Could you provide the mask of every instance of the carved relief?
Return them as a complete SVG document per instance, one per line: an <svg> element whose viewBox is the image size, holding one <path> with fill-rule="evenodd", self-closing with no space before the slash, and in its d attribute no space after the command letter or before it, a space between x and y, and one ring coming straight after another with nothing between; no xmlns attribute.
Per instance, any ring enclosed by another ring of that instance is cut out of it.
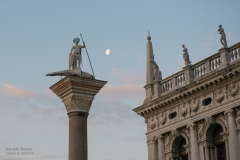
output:
<svg viewBox="0 0 240 160"><path fill-rule="evenodd" d="M194 98L193 103L191 108L193 112L197 112L199 108L199 99L197 99L199 98L195 99Z"/></svg>
<svg viewBox="0 0 240 160"><path fill-rule="evenodd" d="M188 113L190 114L191 113L191 109L189 103L190 102L186 103L183 103L180 107L180 112L181 116L186 117Z"/></svg>
<svg viewBox="0 0 240 160"><path fill-rule="evenodd" d="M228 128L228 122L227 115L220 114L220 116L216 118L223 122L224 125L227 130Z"/></svg>
<svg viewBox="0 0 240 160"><path fill-rule="evenodd" d="M71 96L73 97L66 99L68 100L63 101L63 102L65 105L68 112L72 111L76 111L89 112L92 101L93 100L84 99L79 97Z"/></svg>
<svg viewBox="0 0 240 160"><path fill-rule="evenodd" d="M159 121L161 125L164 125L166 123L167 117L167 113L166 112L164 113L160 113Z"/></svg>
<svg viewBox="0 0 240 160"><path fill-rule="evenodd" d="M165 139L165 149L166 151L170 150L170 144L172 137L172 135L170 134L166 134Z"/></svg>
<svg viewBox="0 0 240 160"><path fill-rule="evenodd" d="M221 102L222 102L224 98L224 94L222 90L219 88L215 93L215 101L216 101L221 104Z"/></svg>
<svg viewBox="0 0 240 160"><path fill-rule="evenodd" d="M232 97L234 97L238 94L239 88L238 84L236 83L234 83L232 82L229 87L229 92Z"/></svg>
<svg viewBox="0 0 240 160"><path fill-rule="evenodd" d="M240 109L237 108L236 111L236 118L237 128L240 128Z"/></svg>
<svg viewBox="0 0 240 160"><path fill-rule="evenodd" d="M198 123L198 138L201 139L203 138L204 125L203 121L202 121Z"/></svg>
<svg viewBox="0 0 240 160"><path fill-rule="evenodd" d="M148 128L151 128L153 130L156 126L156 121L154 120L154 116L153 116L149 118L147 122L148 124Z"/></svg>

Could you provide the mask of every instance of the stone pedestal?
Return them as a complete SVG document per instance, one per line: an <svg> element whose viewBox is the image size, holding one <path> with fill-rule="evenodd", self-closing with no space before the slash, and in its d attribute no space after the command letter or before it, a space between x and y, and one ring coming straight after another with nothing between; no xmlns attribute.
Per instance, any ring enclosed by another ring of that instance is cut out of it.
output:
<svg viewBox="0 0 240 160"><path fill-rule="evenodd" d="M107 82L98 80L84 78L71 76L67 76L49 88L59 97L60 97L65 105L69 119L69 160L88 160L87 132L87 119L90 109L94 97Z"/></svg>
<svg viewBox="0 0 240 160"><path fill-rule="evenodd" d="M229 49L227 48L223 48L219 50L220 55L221 59L220 69L221 68L225 68L229 66L230 60L230 56Z"/></svg>
<svg viewBox="0 0 240 160"><path fill-rule="evenodd" d="M152 97L152 100L159 98L161 93L161 84L160 83L162 82L158 81L154 81L153 83L153 87L154 93Z"/></svg>

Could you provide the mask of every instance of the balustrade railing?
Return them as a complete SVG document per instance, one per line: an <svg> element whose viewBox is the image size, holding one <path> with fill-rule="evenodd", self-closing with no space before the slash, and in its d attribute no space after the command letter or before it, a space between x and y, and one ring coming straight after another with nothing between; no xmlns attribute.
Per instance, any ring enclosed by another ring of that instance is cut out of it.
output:
<svg viewBox="0 0 240 160"><path fill-rule="evenodd" d="M230 50L230 60L231 62L235 60L240 58L240 46L239 46L235 48Z"/></svg>
<svg viewBox="0 0 240 160"><path fill-rule="evenodd" d="M219 56L217 57L216 57L210 60L210 67L211 71L218 68L220 66L221 62L221 57Z"/></svg>
<svg viewBox="0 0 240 160"><path fill-rule="evenodd" d="M176 86L178 86L182 85L185 81L185 74L183 73L179 75L176 77Z"/></svg>
<svg viewBox="0 0 240 160"><path fill-rule="evenodd" d="M162 83L162 92L165 92L171 89L172 89L172 80L168 80Z"/></svg>
<svg viewBox="0 0 240 160"><path fill-rule="evenodd" d="M194 77L198 77L206 73L206 63L204 63L194 68Z"/></svg>

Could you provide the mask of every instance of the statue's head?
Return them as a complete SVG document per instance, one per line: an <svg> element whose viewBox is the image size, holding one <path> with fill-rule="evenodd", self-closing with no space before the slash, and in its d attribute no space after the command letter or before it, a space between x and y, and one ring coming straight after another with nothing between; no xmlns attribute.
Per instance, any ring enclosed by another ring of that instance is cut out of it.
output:
<svg viewBox="0 0 240 160"><path fill-rule="evenodd" d="M73 40L73 44L74 43L78 44L80 41L80 39L78 38L74 38Z"/></svg>
<svg viewBox="0 0 240 160"><path fill-rule="evenodd" d="M222 28L222 25L219 25L219 28Z"/></svg>
<svg viewBox="0 0 240 160"><path fill-rule="evenodd" d="M183 43L182 47L184 48L185 46Z"/></svg>

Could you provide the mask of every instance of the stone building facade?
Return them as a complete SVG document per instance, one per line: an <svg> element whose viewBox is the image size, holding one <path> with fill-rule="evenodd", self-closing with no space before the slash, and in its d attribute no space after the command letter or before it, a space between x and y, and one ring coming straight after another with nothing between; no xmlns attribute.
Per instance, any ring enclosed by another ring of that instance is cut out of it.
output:
<svg viewBox="0 0 240 160"><path fill-rule="evenodd" d="M154 58L151 37L148 35L147 50L146 84L144 87L146 91L146 98L141 106L134 109L137 114L144 117L147 129L148 160L240 160L240 42L230 47L223 47L217 53L194 64L186 63L182 70L168 77L163 79L155 77L155 73L160 71L154 70ZM185 54L188 53L185 47Z"/></svg>

